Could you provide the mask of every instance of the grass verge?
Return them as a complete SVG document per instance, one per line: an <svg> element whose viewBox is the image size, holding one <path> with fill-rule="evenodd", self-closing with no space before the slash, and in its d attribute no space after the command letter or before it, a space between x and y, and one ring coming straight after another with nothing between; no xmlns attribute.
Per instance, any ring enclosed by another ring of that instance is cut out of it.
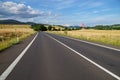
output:
<svg viewBox="0 0 120 80"><path fill-rule="evenodd" d="M80 40L85 40L93 42L97 42L98 43L110 45L118 47L120 47L120 30L75 30L73 31L48 31L48 33L59 34L57 35L68 36L73 38L82 39Z"/></svg>
<svg viewBox="0 0 120 80"><path fill-rule="evenodd" d="M21 41L35 33L35 31L29 27L31 26L29 25L0 25L0 51L2 51L6 49L7 48L8 48L13 45L16 44L20 43Z"/></svg>

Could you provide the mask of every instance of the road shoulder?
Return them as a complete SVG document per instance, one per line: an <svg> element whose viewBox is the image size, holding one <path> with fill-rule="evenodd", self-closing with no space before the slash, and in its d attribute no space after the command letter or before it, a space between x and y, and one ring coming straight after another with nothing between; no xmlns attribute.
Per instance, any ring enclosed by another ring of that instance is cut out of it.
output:
<svg viewBox="0 0 120 80"><path fill-rule="evenodd" d="M26 47L32 40L34 38L35 34L27 38L18 44L14 45L11 47L1 52L0 53L0 74L2 74L7 67L18 57L16 56L20 56L19 55Z"/></svg>

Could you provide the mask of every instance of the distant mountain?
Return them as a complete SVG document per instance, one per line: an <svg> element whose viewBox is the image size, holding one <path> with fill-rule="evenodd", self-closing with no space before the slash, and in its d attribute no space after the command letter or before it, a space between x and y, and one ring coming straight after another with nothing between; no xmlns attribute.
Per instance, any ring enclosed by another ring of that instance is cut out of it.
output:
<svg viewBox="0 0 120 80"><path fill-rule="evenodd" d="M80 26L68 26L71 28L80 28Z"/></svg>
<svg viewBox="0 0 120 80"><path fill-rule="evenodd" d="M31 22L27 22L24 24L31 24L29 25L35 24L37 23Z"/></svg>
<svg viewBox="0 0 120 80"><path fill-rule="evenodd" d="M0 20L0 24L25 24L25 23L15 20L10 19L8 20Z"/></svg>
<svg viewBox="0 0 120 80"><path fill-rule="evenodd" d="M111 25L114 26L120 26L120 24L113 24L115 25Z"/></svg>
<svg viewBox="0 0 120 80"><path fill-rule="evenodd" d="M28 24L32 25L33 24L37 24L33 22L23 22L15 20L9 19L7 20L0 20L0 24Z"/></svg>

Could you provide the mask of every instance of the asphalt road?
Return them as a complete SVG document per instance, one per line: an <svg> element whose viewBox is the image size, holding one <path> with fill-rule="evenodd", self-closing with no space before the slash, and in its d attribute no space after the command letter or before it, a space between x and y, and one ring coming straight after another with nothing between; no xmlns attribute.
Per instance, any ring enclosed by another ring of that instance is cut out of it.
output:
<svg viewBox="0 0 120 80"><path fill-rule="evenodd" d="M25 53L23 57L21 59L17 64L10 74L7 76L6 80L117 80L116 78L112 76L108 73L96 66L76 53L77 52L85 56L96 63L113 73L119 77L120 75L120 51L109 49L98 46L93 45L79 41L75 40L60 36L52 35L54 34L49 34L42 32L40 32L33 43L30 47ZM69 47L62 45L63 44L64 44L68 46ZM74 49L72 50L71 50L67 47ZM14 49L15 52L18 49ZM0 62L1 66L4 62L1 64Z"/></svg>

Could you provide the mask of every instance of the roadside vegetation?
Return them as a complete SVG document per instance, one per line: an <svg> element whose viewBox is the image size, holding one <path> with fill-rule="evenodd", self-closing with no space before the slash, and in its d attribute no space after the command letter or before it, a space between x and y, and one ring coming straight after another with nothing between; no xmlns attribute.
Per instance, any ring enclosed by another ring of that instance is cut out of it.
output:
<svg viewBox="0 0 120 80"><path fill-rule="evenodd" d="M100 43L105 44L116 46L119 46L120 48L120 24L108 25L97 25L93 27L83 27L85 28L80 27L76 26L78 27L73 26L67 27L59 25L51 25L35 24L31 26L33 27L32 28L37 31L46 31L50 33L61 35L67 36L75 38L89 41L96 42Z"/></svg>
<svg viewBox="0 0 120 80"><path fill-rule="evenodd" d="M66 36L67 36L79 39L84 40L95 42L106 44L112 45L115 46L119 46L120 48L120 24L110 25L97 25L93 27L83 27L85 28L79 27L67 27L59 25L55 25L43 24L39 24L25 25L27 24L21 25L7 25L3 24L5 25L0 25L0 51L5 49L13 45L18 43L24 39L25 38L33 34L37 31L46 31L50 33Z"/></svg>
<svg viewBox="0 0 120 80"><path fill-rule="evenodd" d="M33 24L32 27L35 31L60 31L63 30L61 31L65 30L65 27L58 25L54 25L42 24Z"/></svg>
<svg viewBox="0 0 120 80"><path fill-rule="evenodd" d="M95 42L102 43L102 44L106 44L120 47L120 24L115 24L113 25L97 25L93 27L84 27L86 28L78 27L76 28L66 27L63 29L59 31L55 31L51 30L52 31L47 31L47 32L60 35L67 36L79 39L84 40Z"/></svg>
<svg viewBox="0 0 120 80"><path fill-rule="evenodd" d="M14 25L10 24L12 25L7 25L3 24L5 25L0 24L0 51L1 51L13 45L18 43L27 37L35 33L35 32L32 28L31 30L31 26L29 25Z"/></svg>
<svg viewBox="0 0 120 80"><path fill-rule="evenodd" d="M120 30L92 30L94 29L87 30L83 29L85 30L76 30L72 31L74 30L70 31L48 31L51 33L60 35L67 36L75 38L89 41L103 43L104 44L108 44L116 46L119 46L120 48Z"/></svg>

